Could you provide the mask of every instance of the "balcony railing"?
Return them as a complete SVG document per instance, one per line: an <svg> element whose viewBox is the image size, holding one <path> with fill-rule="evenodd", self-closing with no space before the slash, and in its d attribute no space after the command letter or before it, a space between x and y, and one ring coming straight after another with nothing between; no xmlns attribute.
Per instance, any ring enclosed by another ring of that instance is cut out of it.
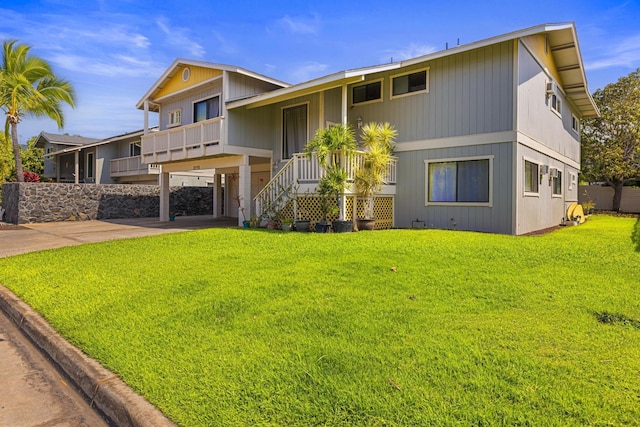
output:
<svg viewBox="0 0 640 427"><path fill-rule="evenodd" d="M111 177L117 177L137 175L159 174L160 166L156 164L142 164L141 156L134 156L122 158L114 159L110 161L110 173Z"/></svg>
<svg viewBox="0 0 640 427"><path fill-rule="evenodd" d="M142 162L146 164L159 163L196 158L215 154L219 151L216 146L220 143L224 118L218 117L213 119L177 127L163 131L153 132L142 137Z"/></svg>

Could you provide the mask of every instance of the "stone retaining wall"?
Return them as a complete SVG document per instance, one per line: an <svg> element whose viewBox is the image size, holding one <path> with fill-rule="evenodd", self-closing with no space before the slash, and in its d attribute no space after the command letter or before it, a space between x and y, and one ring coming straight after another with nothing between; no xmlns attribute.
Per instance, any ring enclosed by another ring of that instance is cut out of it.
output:
<svg viewBox="0 0 640 427"><path fill-rule="evenodd" d="M158 185L92 184L32 183L4 183L2 187L2 203L6 210L4 221L16 224L97 219L106 219L148 217L159 217L159 189ZM213 189L206 187L171 187L170 200L170 211L182 215L203 215L212 213L213 199Z"/></svg>

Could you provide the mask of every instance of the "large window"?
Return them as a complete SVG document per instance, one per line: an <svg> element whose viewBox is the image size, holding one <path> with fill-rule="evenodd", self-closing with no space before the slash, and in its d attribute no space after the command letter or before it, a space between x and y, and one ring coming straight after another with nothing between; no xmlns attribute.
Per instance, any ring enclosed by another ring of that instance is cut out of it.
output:
<svg viewBox="0 0 640 427"><path fill-rule="evenodd" d="M491 180L492 158L474 158L470 159L435 161L427 161L427 203L444 203L491 204Z"/></svg>
<svg viewBox="0 0 640 427"><path fill-rule="evenodd" d="M352 103L354 104L367 102L381 100L382 96L382 81L378 81L358 86L353 87L352 92Z"/></svg>
<svg viewBox="0 0 640 427"><path fill-rule="evenodd" d="M194 103L194 123L197 122L202 121L213 118L219 117L220 113L220 96L216 96L211 98Z"/></svg>
<svg viewBox="0 0 640 427"><path fill-rule="evenodd" d="M307 104L304 104L282 109L282 121L283 141L282 158L291 158L293 154L302 152L307 142L308 137L307 110Z"/></svg>
<svg viewBox="0 0 640 427"><path fill-rule="evenodd" d="M415 93L428 92L428 69L424 69L415 72L394 76L392 78L391 98Z"/></svg>
<svg viewBox="0 0 640 427"><path fill-rule="evenodd" d="M538 183L539 184L538 178L539 172L539 165L535 163L525 160L524 163L524 189L525 193L533 193L537 194L539 191Z"/></svg>

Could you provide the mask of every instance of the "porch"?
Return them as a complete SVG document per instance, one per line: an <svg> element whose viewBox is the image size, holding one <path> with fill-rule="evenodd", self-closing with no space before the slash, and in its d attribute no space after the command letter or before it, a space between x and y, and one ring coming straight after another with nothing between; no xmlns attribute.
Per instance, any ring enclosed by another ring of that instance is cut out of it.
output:
<svg viewBox="0 0 640 427"><path fill-rule="evenodd" d="M297 152L260 191L254 199L256 217L268 216L277 212L280 217L295 220L305 219L310 220L312 224L323 219L320 199L317 195L317 187L320 180L326 173L325 169L320 163L315 153L310 156ZM340 203L340 216L349 220L353 220L364 217L364 200L359 196L354 183L357 170L364 164L364 152L358 151L354 153L337 153L337 163L343 166L347 172L347 185L342 199ZM382 188L376 195L374 201L374 209L376 220L376 228L391 228L393 224L393 201L396 191L397 160L395 157L388 167Z"/></svg>

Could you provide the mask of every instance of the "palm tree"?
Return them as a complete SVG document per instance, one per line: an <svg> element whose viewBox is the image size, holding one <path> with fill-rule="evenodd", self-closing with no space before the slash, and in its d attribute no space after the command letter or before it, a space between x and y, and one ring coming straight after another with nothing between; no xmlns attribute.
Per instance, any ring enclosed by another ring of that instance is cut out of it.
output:
<svg viewBox="0 0 640 427"><path fill-rule="evenodd" d="M66 103L73 108L75 104L75 92L70 83L55 76L48 62L38 57L29 55L30 46L23 44L19 44L14 40L5 40L2 46L2 63L0 69L0 107L6 114L5 129L5 136L9 138L9 128L16 165L17 182L24 182L17 127L24 116L31 115L38 117L48 117L56 121L59 128L64 127L64 118L62 110L62 103Z"/></svg>

